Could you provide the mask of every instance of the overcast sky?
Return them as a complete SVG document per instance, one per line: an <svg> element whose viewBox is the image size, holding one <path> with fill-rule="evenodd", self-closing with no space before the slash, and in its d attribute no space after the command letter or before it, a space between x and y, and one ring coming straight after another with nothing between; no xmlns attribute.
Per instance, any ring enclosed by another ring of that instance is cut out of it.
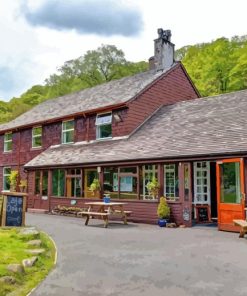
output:
<svg viewBox="0 0 247 296"><path fill-rule="evenodd" d="M157 37L157 28L171 29L173 43L179 48L185 45L211 41L222 36L247 35L247 0L138 0L0 0L0 98L7 101L14 96L18 96L33 85L43 83L45 78L54 73L57 67L62 65L66 61L81 56L88 50L95 49L102 44L113 44L124 51L128 60L135 61L147 60L153 53L153 39Z"/></svg>

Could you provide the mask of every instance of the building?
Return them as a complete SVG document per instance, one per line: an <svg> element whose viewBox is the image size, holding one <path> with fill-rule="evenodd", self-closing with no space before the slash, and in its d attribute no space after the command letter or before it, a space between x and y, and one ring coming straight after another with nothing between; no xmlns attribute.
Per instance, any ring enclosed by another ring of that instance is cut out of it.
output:
<svg viewBox="0 0 247 296"><path fill-rule="evenodd" d="M49 211L58 205L83 207L86 201L102 196L104 192L110 192L112 199L128 200L128 209L133 211L132 220L138 222L156 223L158 196L165 195L169 201L174 221L179 224L192 225L192 219L197 219L198 222L218 218L219 228L223 230L235 230L231 219L244 217L245 201L244 197L246 180L244 176L247 146L247 125L245 117L247 109L247 91L238 92L210 98L201 98L182 64L174 61L174 45L170 42L171 32L158 29L159 36L155 41L155 55L150 60L150 71L117 80L75 93L44 102L10 122L0 126L1 176L0 185L3 190L9 190L8 177L12 169L19 169L22 178L28 178L28 208L43 209ZM146 185L155 176L160 184L159 195L151 197L147 191ZM94 197L89 187L95 177L101 182L101 194Z"/></svg>

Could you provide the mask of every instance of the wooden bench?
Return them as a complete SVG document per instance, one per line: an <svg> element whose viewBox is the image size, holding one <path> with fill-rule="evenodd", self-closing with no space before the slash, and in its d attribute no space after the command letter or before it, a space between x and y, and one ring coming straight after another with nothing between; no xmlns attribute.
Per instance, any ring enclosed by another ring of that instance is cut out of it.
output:
<svg viewBox="0 0 247 296"><path fill-rule="evenodd" d="M130 216L132 213L132 211L124 211L122 212L128 216ZM120 214L123 213L119 210L114 210L114 212L110 214L114 214L112 215L116 214Z"/></svg>
<svg viewBox="0 0 247 296"><path fill-rule="evenodd" d="M240 233L239 237L242 238L243 238L245 234L247 231L247 221L245 220L233 220L234 224L238 226L240 226Z"/></svg>
<svg viewBox="0 0 247 296"><path fill-rule="evenodd" d="M86 216L87 218L86 217L85 225L89 225L88 224L90 217L95 216L100 216L104 221L104 227L107 228L108 226L108 217L110 214L106 212L94 212L85 211L77 213L83 215L81 216Z"/></svg>

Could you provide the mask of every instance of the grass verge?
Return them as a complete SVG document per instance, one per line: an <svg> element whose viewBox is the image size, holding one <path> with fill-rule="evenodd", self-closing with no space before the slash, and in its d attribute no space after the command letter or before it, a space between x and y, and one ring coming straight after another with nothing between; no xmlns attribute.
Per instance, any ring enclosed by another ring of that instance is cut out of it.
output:
<svg viewBox="0 0 247 296"><path fill-rule="evenodd" d="M4 296L8 295L15 296L24 296L42 281L53 267L54 265L55 252L55 247L51 239L46 234L41 232L38 236L33 237L32 235L24 236L19 233L21 229L14 228L10 229L6 228L0 228L0 278L6 276L11 276L15 278L16 282L15 284L0 283L0 296ZM38 247L31 247L27 245L27 242L33 239L39 239L43 242L39 248L45 249L44 253L38 256L38 259L34 266L25 269L25 273L21 274L15 274L7 271L8 264L13 264L17 263L21 264L23 259L31 258L33 255L27 253L26 250L29 249L34 249Z"/></svg>

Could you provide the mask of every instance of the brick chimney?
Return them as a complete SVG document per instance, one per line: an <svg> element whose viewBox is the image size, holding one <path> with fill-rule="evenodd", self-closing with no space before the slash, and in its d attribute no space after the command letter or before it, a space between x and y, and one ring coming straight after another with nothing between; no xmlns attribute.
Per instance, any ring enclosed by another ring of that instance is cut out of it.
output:
<svg viewBox="0 0 247 296"><path fill-rule="evenodd" d="M174 61L174 45L171 41L171 31L169 30L164 30L160 27L158 30L158 38L154 40L154 54L153 61L151 57L149 60L150 69L156 69L157 71L162 70L167 70L173 65Z"/></svg>

